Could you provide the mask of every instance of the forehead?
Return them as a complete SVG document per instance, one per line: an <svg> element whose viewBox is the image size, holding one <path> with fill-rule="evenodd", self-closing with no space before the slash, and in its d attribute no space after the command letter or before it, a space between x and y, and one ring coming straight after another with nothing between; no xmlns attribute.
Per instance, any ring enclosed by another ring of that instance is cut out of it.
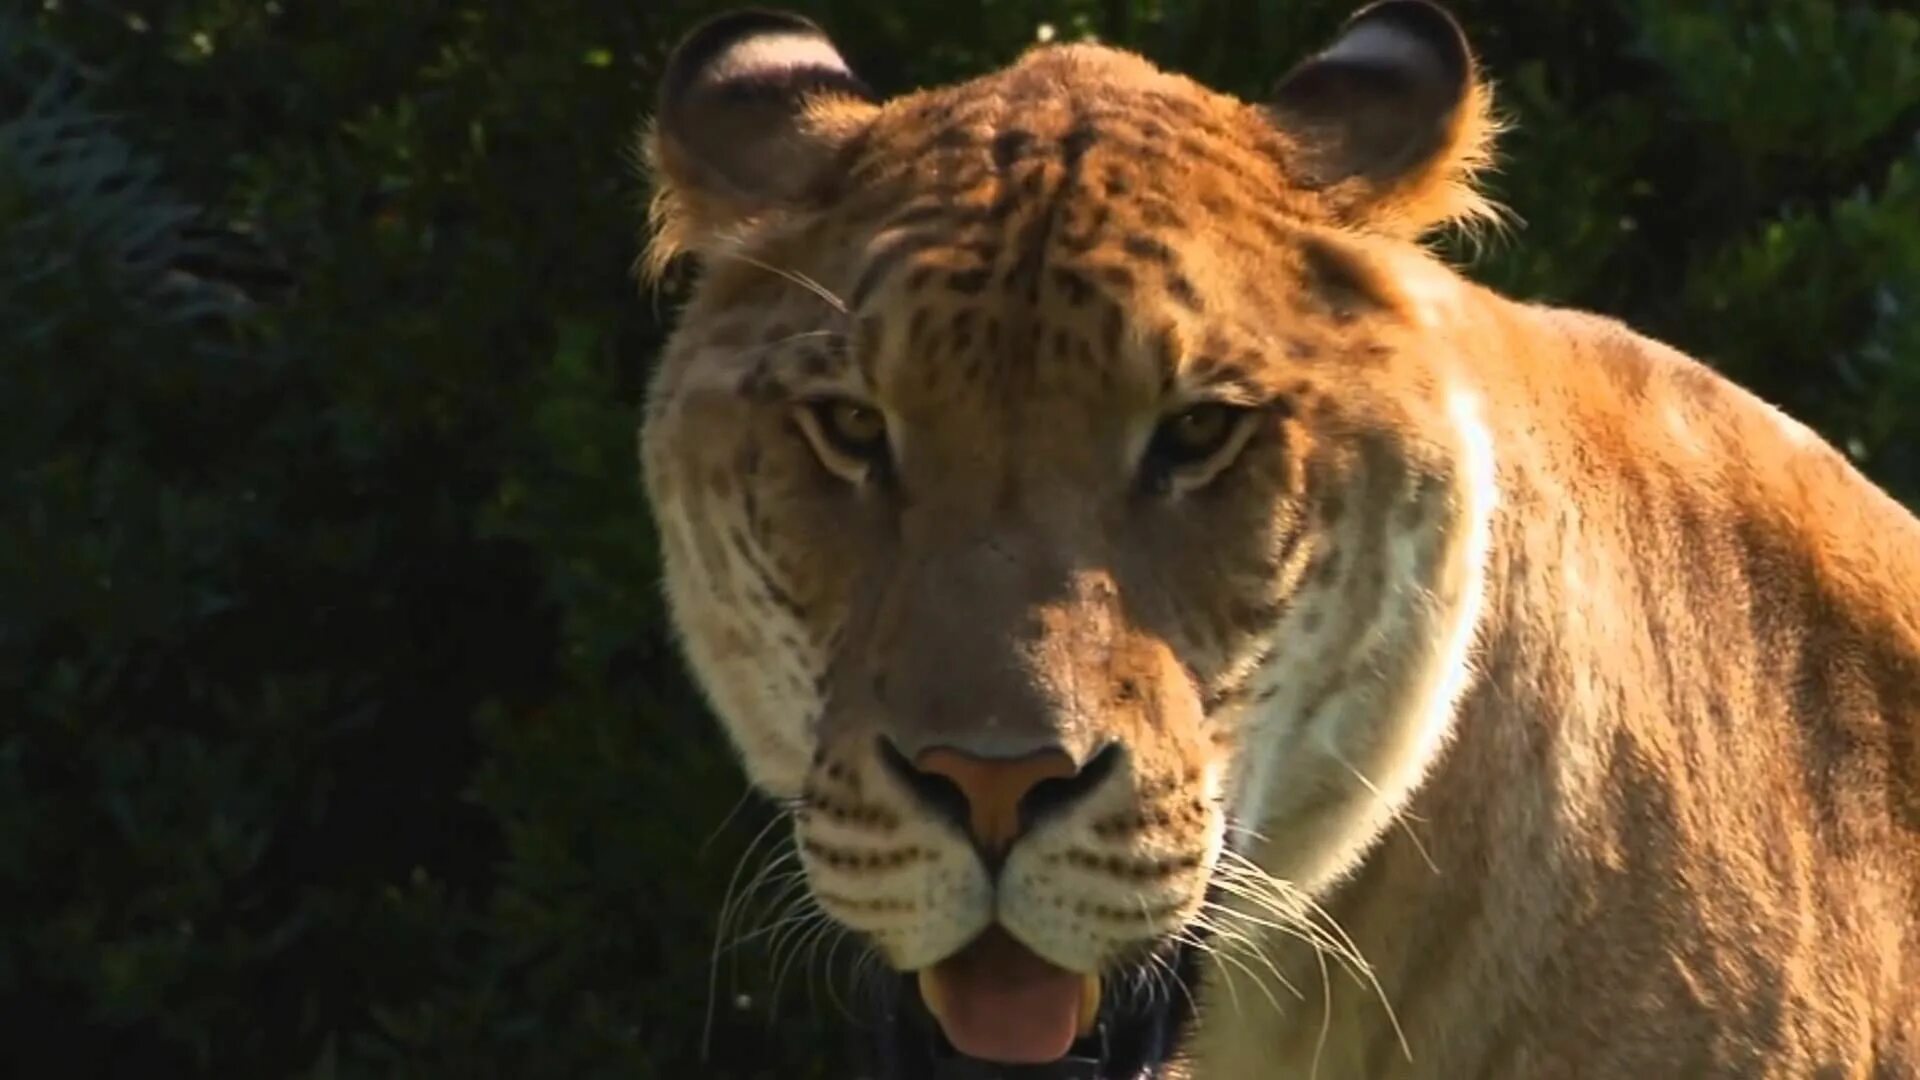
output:
<svg viewBox="0 0 1920 1080"><path fill-rule="evenodd" d="M1309 209L1290 197L1276 132L1248 107L1129 56L1088 46L1037 51L1010 69L959 86L910 97L890 105L852 152L839 219L858 223L850 292L864 376L883 381L891 358L916 365L932 351L1050 361L1011 369L1037 379L1074 372L1155 392L1157 380L1241 369L1267 328L1258 316L1289 274L1283 252Z"/></svg>
<svg viewBox="0 0 1920 1080"><path fill-rule="evenodd" d="M1262 204L1288 187L1279 163L1287 155L1283 137L1257 110L1178 75L1161 72L1138 57L1093 46L1064 46L1033 51L1011 67L959 84L890 101L857 147L848 179L853 189L882 195L903 187L916 195L958 198L1010 179L1025 179L1029 168L1055 165L1084 185L1115 199L1200 195Z"/></svg>

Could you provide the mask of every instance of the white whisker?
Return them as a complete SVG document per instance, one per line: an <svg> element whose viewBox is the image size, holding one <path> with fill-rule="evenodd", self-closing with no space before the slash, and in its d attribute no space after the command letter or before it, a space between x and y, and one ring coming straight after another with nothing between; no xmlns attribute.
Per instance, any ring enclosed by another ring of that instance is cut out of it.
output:
<svg viewBox="0 0 1920 1080"><path fill-rule="evenodd" d="M1294 884L1272 876L1244 857L1236 856L1242 870L1249 874L1257 874L1266 884L1288 900L1299 905L1302 912L1310 919L1318 918L1317 925L1336 939L1342 947L1335 956L1350 956L1354 962L1348 965L1350 974L1370 989L1383 1008L1406 1060L1413 1061L1411 1048L1395 1010L1371 964L1367 962L1357 944L1333 916L1308 893Z"/></svg>
<svg viewBox="0 0 1920 1080"><path fill-rule="evenodd" d="M1309 1080L1317 1080L1318 1069L1330 1034L1332 1009L1331 982L1324 952L1316 950L1315 956L1321 978L1323 1004L1321 1025L1316 1041L1310 1068Z"/></svg>
<svg viewBox="0 0 1920 1080"><path fill-rule="evenodd" d="M1408 821L1415 816L1403 809L1391 813L1391 820L1401 827L1430 871L1437 876L1441 873L1439 868ZM1387 804L1388 800L1378 787L1336 750L1329 748L1330 755L1376 798L1383 804Z"/></svg>
<svg viewBox="0 0 1920 1080"><path fill-rule="evenodd" d="M848 308L840 298L817 281L801 272L777 266L738 252L728 252L725 257L765 270L804 288L829 305L842 316L848 314Z"/></svg>
<svg viewBox="0 0 1920 1080"><path fill-rule="evenodd" d="M745 896L736 898L742 872L758 847L770 835L775 835L774 830L788 819L783 812L774 816L755 834L741 854L730 877L717 918L714 942L710 957L708 995L702 1034L702 1059L707 1060L710 1054L718 992L720 959L725 949L726 939L735 904L744 902ZM758 871L753 880L758 880Z"/></svg>

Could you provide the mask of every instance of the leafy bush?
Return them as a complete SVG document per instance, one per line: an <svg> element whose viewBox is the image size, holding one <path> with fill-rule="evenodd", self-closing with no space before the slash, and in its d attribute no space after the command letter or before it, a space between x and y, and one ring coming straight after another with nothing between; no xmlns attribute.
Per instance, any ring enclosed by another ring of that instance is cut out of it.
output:
<svg viewBox="0 0 1920 1080"><path fill-rule="evenodd" d="M10 1076L837 1076L845 1029L833 979L791 973L770 1017L774 971L753 944L710 964L717 913L735 866L765 820L684 678L667 636L632 449L639 390L675 298L641 296L629 277L642 201L628 151L664 51L706 4L365 0L313 6L265 0L52 0L0 20L0 430L7 484L0 554L0 677L13 695L0 740L1 1066ZM1460 2L1517 125L1497 190L1528 227L1466 263L1469 273L1515 293L1608 310L1703 356L1819 428L1910 504L1920 490L1920 20L1891 4ZM878 86L894 89L961 76L1007 59L1039 32L1116 39L1232 90L1254 94L1345 16L1349 3L983 1L974 19L875 0L811 4ZM699 1059L712 1004L713 1058Z"/></svg>

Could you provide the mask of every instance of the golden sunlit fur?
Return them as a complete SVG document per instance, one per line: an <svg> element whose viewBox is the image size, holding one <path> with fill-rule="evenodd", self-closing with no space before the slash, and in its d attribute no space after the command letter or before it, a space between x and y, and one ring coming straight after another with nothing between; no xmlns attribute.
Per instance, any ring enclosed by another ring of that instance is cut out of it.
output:
<svg viewBox="0 0 1920 1080"><path fill-rule="evenodd" d="M1685 356L1596 316L1519 303L1472 284L1417 246L1429 229L1491 213L1470 183L1494 132L1486 86L1471 74L1435 145L1388 170L1305 90L1273 110L1222 96L1119 50L1081 45L1035 49L1001 72L876 104L853 90L806 31L789 29L796 71L818 77L796 106L679 105L729 135L697 153L695 120L666 116L645 138L657 185L649 269L690 253L700 278L657 368L641 439L646 482L662 535L667 590L686 653L757 786L788 804L811 903L906 972L948 957L995 921L1047 961L1080 972L1151 972L1166 941L1195 941L1210 956L1179 1075L1205 1080L1275 1077L1908 1077L1920 1075L1920 525L1814 434ZM990 757L1054 746L1082 765L1114 747L1112 772L1026 833L996 875L884 757L947 745ZM1240 408L1233 438L1201 461L1163 457L1160 424L1208 400ZM864 461L823 435L812 403L829 398L878 409L890 435L884 460ZM1429 15L1398 4L1392 49L1445 48ZM781 165L755 190L753 147L777 134Z"/></svg>

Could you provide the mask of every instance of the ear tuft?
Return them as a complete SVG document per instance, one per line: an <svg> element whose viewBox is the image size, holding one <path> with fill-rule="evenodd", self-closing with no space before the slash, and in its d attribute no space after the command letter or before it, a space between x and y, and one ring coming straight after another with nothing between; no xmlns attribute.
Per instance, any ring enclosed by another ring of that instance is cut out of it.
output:
<svg viewBox="0 0 1920 1080"><path fill-rule="evenodd" d="M1494 220L1497 212L1473 189L1473 177L1490 163L1491 143L1498 130L1467 39L1452 15L1430 0L1381 0L1352 15L1334 44L1297 66L1281 81L1269 108L1299 146L1298 164L1309 183L1325 191L1347 215L1385 231L1416 235L1442 222Z"/></svg>
<svg viewBox="0 0 1920 1080"><path fill-rule="evenodd" d="M655 177L654 238L646 262L655 273L676 254L768 213L799 204L815 189L839 150L873 112L872 95L817 24L792 13L752 9L722 14L696 27L673 49L660 85L656 118L644 138L644 155Z"/></svg>

